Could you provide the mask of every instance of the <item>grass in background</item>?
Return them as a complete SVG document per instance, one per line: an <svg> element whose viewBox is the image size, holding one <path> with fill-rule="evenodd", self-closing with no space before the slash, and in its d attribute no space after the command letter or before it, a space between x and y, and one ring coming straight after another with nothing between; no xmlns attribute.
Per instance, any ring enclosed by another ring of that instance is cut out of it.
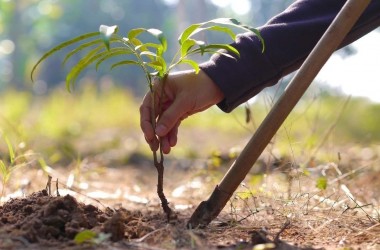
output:
<svg viewBox="0 0 380 250"><path fill-rule="evenodd" d="M40 154L49 166L67 166L87 157L92 156L120 158L117 164L124 164L129 160L129 155L137 153L149 157L150 151L145 142L139 127L139 100L126 89L114 87L100 91L90 80L82 80L81 87L72 94L66 92L64 88L59 88L44 96L33 96L28 93L9 90L0 94L0 129L9 139L13 145L19 145ZM314 160L330 162L338 159L339 147L348 148L354 145L371 148L377 151L380 139L379 115L380 105L358 98L351 98L347 103L347 96L329 94L310 91L297 106L268 147L267 151L278 159L287 157L291 161L297 159L297 164L305 166ZM251 119L246 123L247 110L244 105L236 109L230 114L225 114L215 107L193 116L182 123L178 145L173 151L171 157L180 158L204 159L208 157L218 165L221 158L228 159L223 154L236 154L246 143L269 110L272 104L270 97L263 95L250 105ZM7 157L8 147L0 144L0 157Z"/></svg>
<svg viewBox="0 0 380 250"><path fill-rule="evenodd" d="M47 141L54 144L91 134L96 134L99 130L115 129L142 137L139 127L139 101L127 90L120 88L110 88L100 93L96 87L90 82L83 82L80 89L71 94L60 88L46 96L36 97L24 92L9 91L1 93L0 112L0 128L13 140L33 145L37 147ZM380 141L379 113L380 105L371 103L364 99L352 98L343 110L344 103L348 100L346 96L320 94L322 95L308 94L297 106L280 130L275 139L278 147L287 149L291 143L311 152L320 145L328 145L330 141L335 144L356 143L364 145L376 143ZM240 142L248 139L263 119L270 108L270 104L262 98L249 106L253 122L245 123L247 110L243 106L238 108L230 114L225 114L217 108L212 108L207 111L195 115L183 122L180 133L180 139L178 149L187 145L193 146L191 139L198 140L192 136L198 133L202 136L210 135L210 138L205 138L206 146L214 147L221 144L217 142L223 135L229 140L238 137ZM44 151L43 146L38 150Z"/></svg>

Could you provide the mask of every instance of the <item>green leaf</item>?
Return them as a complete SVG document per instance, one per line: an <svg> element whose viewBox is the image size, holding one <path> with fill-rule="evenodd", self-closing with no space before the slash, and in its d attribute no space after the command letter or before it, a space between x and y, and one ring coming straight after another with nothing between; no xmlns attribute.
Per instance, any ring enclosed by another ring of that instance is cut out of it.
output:
<svg viewBox="0 0 380 250"><path fill-rule="evenodd" d="M205 49L204 47L200 47L202 48L195 49L189 52L188 55L199 54L203 56L204 54L208 53L212 54L217 53L217 50L213 49Z"/></svg>
<svg viewBox="0 0 380 250"><path fill-rule="evenodd" d="M156 61L148 62L143 63L153 69L158 71L158 75L159 77L163 77L166 72L167 68L167 66L165 60L161 57L157 57L157 59Z"/></svg>
<svg viewBox="0 0 380 250"><path fill-rule="evenodd" d="M231 29L227 27L217 26L212 26L205 29L208 30L209 30L221 32L226 34L230 36L230 38L234 41L236 39L236 35Z"/></svg>
<svg viewBox="0 0 380 250"><path fill-rule="evenodd" d="M203 46L197 49L195 49L189 52L188 55L195 54L199 54L203 55L207 53L212 54L218 54L226 56L230 58L235 59L234 57L229 54L225 53L221 50L219 49L226 49L223 47L227 45L222 45L222 46L215 44L210 44L212 45ZM237 50L235 48L235 51L232 52L236 54L239 56L239 54ZM232 45L231 47L233 48Z"/></svg>
<svg viewBox="0 0 380 250"><path fill-rule="evenodd" d="M160 76L158 71L156 71L148 74L152 77L159 77Z"/></svg>
<svg viewBox="0 0 380 250"><path fill-rule="evenodd" d="M104 25L100 25L99 30L100 33L109 38L110 37L114 34L116 34L118 31L118 26L116 25L110 26Z"/></svg>
<svg viewBox="0 0 380 250"><path fill-rule="evenodd" d="M140 53L140 56L148 56L157 57L157 54L153 52L149 51L144 51Z"/></svg>
<svg viewBox="0 0 380 250"><path fill-rule="evenodd" d="M74 242L77 244L81 244L86 242L90 242L94 240L95 239L97 235L94 231L88 230L84 230L76 234L76 236L74 238Z"/></svg>
<svg viewBox="0 0 380 250"><path fill-rule="evenodd" d="M4 135L4 138L8 148L9 158L10 156L10 161L13 165L15 158L15 153L12 145L8 137Z"/></svg>
<svg viewBox="0 0 380 250"><path fill-rule="evenodd" d="M221 55L228 57L232 59L236 59L236 58L227 53L221 52L223 51L217 50L219 51L214 51L213 53Z"/></svg>
<svg viewBox="0 0 380 250"><path fill-rule="evenodd" d="M70 57L79 52L92 46L97 45L101 43L105 44L104 43L102 39L98 39L85 43L79 46L67 54L62 64L65 65L65 64ZM124 45L124 40L119 37L111 37L110 42L110 43L114 43L118 42Z"/></svg>
<svg viewBox="0 0 380 250"><path fill-rule="evenodd" d="M200 27L215 23L216 24L229 25L240 28L239 23L239 22L234 19L226 18L217 18L219 19L215 19L205 22L191 25L187 28L185 30L180 36L179 38L179 42L181 45L188 39L192 36L202 31L208 30L212 30L222 32L228 34L234 41L235 39L235 33L230 29L226 27L220 26L211 26L202 28Z"/></svg>
<svg viewBox="0 0 380 250"><path fill-rule="evenodd" d="M228 34L230 36L232 40L235 40L236 36L234 32L229 28L220 26L208 26L210 27L199 28L195 29L189 36L189 38L201 32L209 30L216 31Z"/></svg>
<svg viewBox="0 0 380 250"><path fill-rule="evenodd" d="M135 50L144 50L144 51L148 50L149 47L153 48L158 49L162 47L162 45L153 43L146 43L135 47Z"/></svg>
<svg viewBox="0 0 380 250"><path fill-rule="evenodd" d="M104 42L100 39L96 39L96 40L91 41L83 44L79 46L67 54L64 59L62 63L64 65L70 57L79 52L87 48L98 44Z"/></svg>
<svg viewBox="0 0 380 250"><path fill-rule="evenodd" d="M124 65L140 65L137 61L129 60L123 60L125 61L121 61L116 63L111 66L111 70L115 68L116 67Z"/></svg>
<svg viewBox="0 0 380 250"><path fill-rule="evenodd" d="M132 45L134 47L135 47L139 46L143 44L139 39L135 38L130 38L132 39L127 38L123 38L124 42L125 42Z"/></svg>
<svg viewBox="0 0 380 250"><path fill-rule="evenodd" d="M130 49L121 47L117 47L119 48L112 48L108 53L102 54L103 55L99 58L97 58L96 69L97 71L100 64L109 59L116 56L124 55L128 54L132 54L132 52Z"/></svg>
<svg viewBox="0 0 380 250"><path fill-rule="evenodd" d="M2 160L0 160L0 170L2 177L1 177L3 182L3 186L5 186L5 185L8 181L10 177L11 173L10 169L8 168Z"/></svg>
<svg viewBox="0 0 380 250"><path fill-rule="evenodd" d="M89 38L92 37L100 35L100 32L93 32L91 33L87 33L74 38L70 40L64 42L56 46L44 54L37 62L33 67L31 71L31 80L34 81L33 76L34 73L39 64L47 58L58 51L73 44L78 42Z"/></svg>
<svg viewBox="0 0 380 250"><path fill-rule="evenodd" d="M0 160L0 173L1 173L3 180L4 178L7 174L8 173L8 169L2 160Z"/></svg>
<svg viewBox="0 0 380 250"><path fill-rule="evenodd" d="M179 40L180 45L182 45L191 35L194 31L195 30L200 27L200 26L204 24L205 23L200 23L196 24L193 24L191 25L183 31L180 35L178 40Z"/></svg>
<svg viewBox="0 0 380 250"><path fill-rule="evenodd" d="M193 39L188 39L184 41L181 45L180 49L181 53L181 57L185 57L187 53L196 43L197 42Z"/></svg>
<svg viewBox="0 0 380 250"><path fill-rule="evenodd" d="M213 19L205 23L205 24L209 23L213 23L217 24L226 25L233 27L240 28L238 29L243 29L249 31L253 31L250 29L256 30L248 26L242 24L237 20L233 18L215 18L217 19Z"/></svg>
<svg viewBox="0 0 380 250"><path fill-rule="evenodd" d="M146 43L135 47L135 50L146 51L150 51L150 48L152 48L156 50L156 52L157 56L161 56L163 54L164 50L163 46L160 44L150 43Z"/></svg>
<svg viewBox="0 0 380 250"><path fill-rule="evenodd" d="M181 46L180 51L181 49L181 57L185 57L189 51L193 46L198 45L200 47L205 45L205 42L203 41L191 39L188 39L184 41L184 42Z"/></svg>
<svg viewBox="0 0 380 250"><path fill-rule="evenodd" d="M41 168L44 172L46 174L49 172L49 170L48 172L49 167L44 159L45 158L40 157L38 160L39 163Z"/></svg>
<svg viewBox="0 0 380 250"><path fill-rule="evenodd" d="M130 40L134 39L136 37L142 33L142 32L146 32L147 30L144 28L135 28L137 29L132 29L128 32L127 37Z"/></svg>
<svg viewBox="0 0 380 250"><path fill-rule="evenodd" d="M102 46L98 47L98 48L91 51L74 66L69 73L66 78L66 86L69 92L71 90L71 86L75 83L76 79L81 72L87 67L91 64L98 60L101 60L100 63L109 58L112 57L119 55L126 54L131 54L130 49L121 47L115 48L110 49L110 51L104 51L99 53L97 53L103 49Z"/></svg>
<svg viewBox="0 0 380 250"><path fill-rule="evenodd" d="M142 46L146 45L146 47L144 47L144 49L150 46L154 46L158 51L158 54L161 54L167 50L167 40L162 31L161 30L150 28L152 29L136 28L138 29L133 29L128 33L127 37L128 41L129 41L137 47L138 46ZM147 43L145 44L141 42L138 38L136 42L135 38L143 32L146 32L152 35L157 38L161 45L160 47L157 45L152 45L155 43Z"/></svg>
<svg viewBox="0 0 380 250"><path fill-rule="evenodd" d="M210 22L220 24L230 25L237 28L242 29L249 32L253 32L260 40L262 44L263 48L262 47L262 52L264 52L265 48L265 44L264 40L259 32L260 31L252 27L250 27L246 25L241 24L240 22L235 19L231 18L219 18L209 21Z"/></svg>
<svg viewBox="0 0 380 250"><path fill-rule="evenodd" d="M103 41L108 51L109 49L110 51L110 39L112 35L117 33L118 31L118 27L117 25L111 26L104 25L100 25L99 30L100 34L101 33Z"/></svg>
<svg viewBox="0 0 380 250"><path fill-rule="evenodd" d="M199 66L200 65L196 62L192 60L188 59L185 59L181 60L181 63L184 63L189 65L194 69L196 74L198 74L200 69Z"/></svg>
<svg viewBox="0 0 380 250"><path fill-rule="evenodd" d="M206 49L223 49L228 51L236 55L236 56L240 56L240 54L233 46L226 44L209 44L211 45L207 45L203 48Z"/></svg>
<svg viewBox="0 0 380 250"><path fill-rule="evenodd" d="M151 34L157 38L160 42L162 46L163 50L162 52L165 52L167 49L167 40L162 31L157 29L148 29L147 32Z"/></svg>
<svg viewBox="0 0 380 250"><path fill-rule="evenodd" d="M97 59L104 55L104 54L108 52L104 51L104 52L97 54L103 49L103 45L100 46L88 52L88 54L81 59L70 71L67 75L66 78L66 86L68 91L70 92L71 90L71 86L74 84L77 77L85 68Z"/></svg>
<svg viewBox="0 0 380 250"><path fill-rule="evenodd" d="M324 177L319 177L316 182L316 187L321 190L325 190L327 187L327 178L323 176Z"/></svg>
<svg viewBox="0 0 380 250"><path fill-rule="evenodd" d="M161 63L157 61L152 61L154 62L149 62L143 63L146 65L160 72L162 71L163 67Z"/></svg>
<svg viewBox="0 0 380 250"><path fill-rule="evenodd" d="M202 31L209 30L213 30L222 32L228 34L234 41L235 37L235 35L233 31L228 28L220 26L213 26L201 28L202 26L206 26L212 24L225 25L233 27L244 30L249 32L253 32L260 40L263 46L262 52L263 51L265 50L265 44L263 39L260 33L257 29L242 24L238 21L236 19L228 18L218 18L205 22L191 25L181 34L179 38L179 42L181 45L188 39L192 36Z"/></svg>
<svg viewBox="0 0 380 250"><path fill-rule="evenodd" d="M167 64L164 58L162 57L157 57L157 59L160 63L162 66L162 72L160 72L160 77L163 77L166 72L167 68Z"/></svg>

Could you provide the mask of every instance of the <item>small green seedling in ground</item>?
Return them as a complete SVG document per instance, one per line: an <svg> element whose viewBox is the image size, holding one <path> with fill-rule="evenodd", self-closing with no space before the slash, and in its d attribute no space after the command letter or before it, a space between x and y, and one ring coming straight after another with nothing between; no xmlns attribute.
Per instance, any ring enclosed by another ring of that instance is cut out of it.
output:
<svg viewBox="0 0 380 250"><path fill-rule="evenodd" d="M30 163L29 162L17 163L18 159L25 156L25 155L16 156L16 153L14 148L8 137L5 135L0 133L0 139L2 136L7 146L8 152L8 159L1 159L0 157L0 171L2 186L1 197L4 197L5 193L5 189L10 179L12 172L19 168L26 166Z"/></svg>
<svg viewBox="0 0 380 250"><path fill-rule="evenodd" d="M75 235L74 240L75 243L79 245L80 244L88 243L97 245L107 240L112 235L108 234L102 233L97 234L97 233L91 230L83 230Z"/></svg>
<svg viewBox="0 0 380 250"><path fill-rule="evenodd" d="M125 37L118 35L118 26L111 26L101 25L98 32L93 32L84 34L60 44L44 54L34 66L31 73L31 78L33 82L33 74L40 63L58 51L69 46L76 44L78 46L65 56L63 63L64 64L74 55L84 51L84 53L80 60L72 67L66 77L66 88L71 91L80 73L90 65L95 64L96 70L104 62L110 59L120 59L111 65L111 69L121 66L137 66L141 68L145 76L152 100L155 100L164 93L165 80L171 70L175 67L181 64L187 64L197 73L200 71L199 64L191 58L193 55L218 54L233 58L240 56L238 51L232 46L228 44L212 43L209 44L202 40L195 38L201 32L211 31L223 33L227 35L234 41L236 37L236 33L232 30L237 28L241 30L255 33L261 40L264 48L264 43L259 33L256 29L243 25L237 20L229 18L219 18L205 22L193 24L186 28L178 38L179 46L177 52L169 63L165 60L164 56L168 46L166 38L161 30L155 29L136 28L129 31ZM153 152L154 164L158 172L158 180L157 191L164 211L169 219L172 212L163 191L163 178L164 168L163 163L164 159L162 150L160 145L159 150ZM153 105L151 112L153 130L155 129L156 123L160 118L162 103L157 103L152 101ZM144 42L140 39L142 34L147 34L158 40L155 42ZM162 86L160 93L156 93L153 84L161 84Z"/></svg>
<svg viewBox="0 0 380 250"><path fill-rule="evenodd" d="M1 175L2 187L1 197L3 197L5 192L5 188L9 180L11 174L14 169L13 165L15 161L15 153L12 145L7 136L3 135L5 141L7 145L9 158L9 165L6 160L0 159L0 171Z"/></svg>

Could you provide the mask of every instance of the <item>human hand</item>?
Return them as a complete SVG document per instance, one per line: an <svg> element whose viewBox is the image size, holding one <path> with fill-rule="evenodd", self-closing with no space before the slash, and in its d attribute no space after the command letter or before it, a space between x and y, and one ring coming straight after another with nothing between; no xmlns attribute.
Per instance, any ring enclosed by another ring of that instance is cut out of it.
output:
<svg viewBox="0 0 380 250"><path fill-rule="evenodd" d="M153 128L153 124L151 115L151 111L153 107L151 93L149 92L146 94L140 107L140 126L144 134L146 140L153 152L159 149L159 141L157 136L161 138L161 146L163 153L168 154L172 147L176 146L177 140L178 129L182 120L195 113L200 112L221 101L224 97L223 93L207 75L202 70L197 74L193 71L180 71L180 72L169 74L164 84L154 84L155 98L155 106L157 107L160 102L162 106L162 113L157 122L155 131ZM159 116L157 110L155 120ZM164 86L164 90L162 92L162 86Z"/></svg>

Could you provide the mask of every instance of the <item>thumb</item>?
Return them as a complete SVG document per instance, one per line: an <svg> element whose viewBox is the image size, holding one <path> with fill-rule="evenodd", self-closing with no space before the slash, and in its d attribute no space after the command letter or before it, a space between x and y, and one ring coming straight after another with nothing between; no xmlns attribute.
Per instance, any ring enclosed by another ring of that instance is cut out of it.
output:
<svg viewBox="0 0 380 250"><path fill-rule="evenodd" d="M176 98L174 102L170 105L168 109L164 110L158 121L155 132L158 136L162 137L167 135L182 118L186 117L188 112L188 109L186 109L186 105L178 98Z"/></svg>

